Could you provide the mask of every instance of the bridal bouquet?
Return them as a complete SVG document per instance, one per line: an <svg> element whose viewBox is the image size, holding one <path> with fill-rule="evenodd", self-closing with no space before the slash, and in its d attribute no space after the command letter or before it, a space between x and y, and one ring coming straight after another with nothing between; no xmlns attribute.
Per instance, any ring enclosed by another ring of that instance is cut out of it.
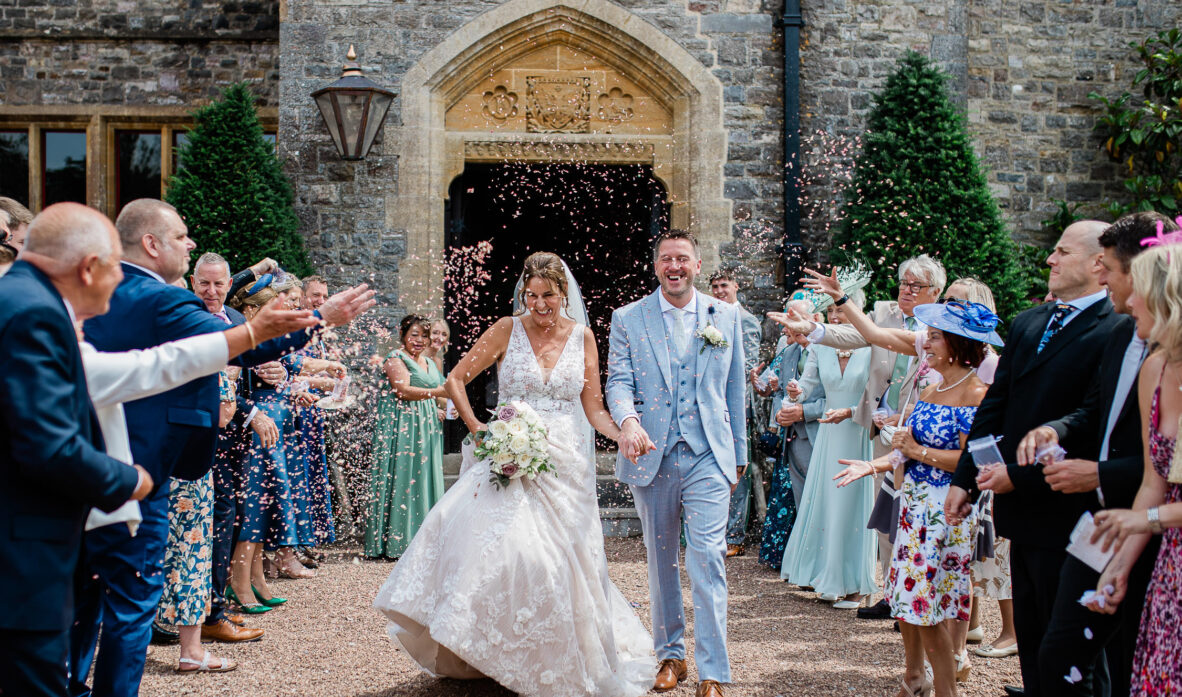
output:
<svg viewBox="0 0 1182 697"><path fill-rule="evenodd" d="M476 434L475 456L490 463L490 481L500 488L507 487L512 480L524 478L532 480L541 472L553 471L553 465L549 458L547 447L547 430L537 413L526 403L519 401L500 403L493 412L494 418L487 424L486 429Z"/></svg>

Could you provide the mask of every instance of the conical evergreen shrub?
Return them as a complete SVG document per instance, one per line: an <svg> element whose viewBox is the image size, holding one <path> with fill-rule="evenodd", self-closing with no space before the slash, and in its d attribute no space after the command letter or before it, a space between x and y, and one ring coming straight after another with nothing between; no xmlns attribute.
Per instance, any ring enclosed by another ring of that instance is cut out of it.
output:
<svg viewBox="0 0 1182 697"><path fill-rule="evenodd" d="M843 251L868 263L876 272L867 296L872 299L894 298L897 292L897 266L908 258L925 252L940 260L948 270L949 280L972 274L990 286L998 303L998 313L1006 322L1026 306L1024 281L1016 263L1015 246L1004 225L973 148L963 115L949 100L945 75L920 54L908 51L876 98L846 197L843 227L834 236L835 257Z"/></svg>
<svg viewBox="0 0 1182 697"><path fill-rule="evenodd" d="M197 244L196 254L213 251L225 257L235 272L269 256L277 260L284 269L301 276L312 273L293 207L292 189L271 144L265 139L254 105L254 98L245 84L235 84L225 90L220 99L194 112L195 125L179 155L180 169L170 180L166 198L185 219L191 236Z"/></svg>

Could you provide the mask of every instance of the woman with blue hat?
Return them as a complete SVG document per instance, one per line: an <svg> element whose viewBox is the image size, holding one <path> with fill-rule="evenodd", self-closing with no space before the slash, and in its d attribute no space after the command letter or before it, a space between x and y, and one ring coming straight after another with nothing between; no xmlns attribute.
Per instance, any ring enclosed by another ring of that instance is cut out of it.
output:
<svg viewBox="0 0 1182 697"><path fill-rule="evenodd" d="M943 503L974 418L988 387L975 372L986 355L986 346L1003 344L996 330L999 318L983 304L954 302L916 306L915 317L928 328L922 348L932 370L940 374L942 381L927 387L892 438L893 453L873 461L857 460L841 461L848 467L835 478L840 488L866 476L903 466L899 520L886 594L903 635L906 658L902 695L923 695L935 688L936 697L954 696L957 665L954 640L955 623L969 621L972 593L970 570L977 522L974 515L952 527L944 518ZM924 663L925 648L932 665L935 685L926 682Z"/></svg>

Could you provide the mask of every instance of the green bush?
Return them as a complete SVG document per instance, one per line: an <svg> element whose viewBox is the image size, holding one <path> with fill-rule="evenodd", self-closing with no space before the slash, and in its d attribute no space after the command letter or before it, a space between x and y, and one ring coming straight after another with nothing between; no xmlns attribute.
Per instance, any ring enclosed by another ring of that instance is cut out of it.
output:
<svg viewBox="0 0 1182 697"><path fill-rule="evenodd" d="M1137 100L1127 91L1113 101L1093 91L1090 97L1104 104L1105 112L1094 128L1103 137L1103 148L1109 157L1119 163L1126 175L1125 186L1131 196L1130 203L1113 203L1109 208L1114 217L1133 211L1155 210L1174 218L1182 212L1182 111L1182 31L1172 28L1140 43L1130 43L1143 65L1132 81L1132 88L1141 87L1142 98Z"/></svg>
<svg viewBox="0 0 1182 697"><path fill-rule="evenodd" d="M834 239L835 246L867 261L877 272L867 293L871 300L896 296L898 264L908 258L925 252L942 261L951 279L972 274L988 284L996 297L999 313L1005 321L1027 306L1027 282L1016 262L1015 247L1004 225L974 151L964 118L948 98L945 74L918 53L907 52L875 101L851 183L847 189L844 220Z"/></svg>
<svg viewBox="0 0 1182 697"><path fill-rule="evenodd" d="M292 189L269 142L264 137L254 105L254 98L245 84L235 84L225 90L220 99L194 112L195 124L179 154L180 169L170 180L166 198L186 220L191 236L197 244L195 254L213 251L225 257L235 272L269 256L277 260L284 269L301 276L312 272L298 227L299 223L294 211Z"/></svg>

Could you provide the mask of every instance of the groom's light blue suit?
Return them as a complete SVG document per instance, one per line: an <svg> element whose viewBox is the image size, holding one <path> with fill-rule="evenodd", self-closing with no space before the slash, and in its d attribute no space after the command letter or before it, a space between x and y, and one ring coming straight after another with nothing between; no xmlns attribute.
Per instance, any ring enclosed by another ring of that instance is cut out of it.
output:
<svg viewBox="0 0 1182 697"><path fill-rule="evenodd" d="M615 311L612 315L606 400L617 425L635 416L657 447L634 464L621 454L616 461L616 477L630 486L642 524L647 552L654 639L657 659L685 659L684 614L678 565L680 535L683 519L686 532L686 567L691 583L695 614L696 658L699 680L731 681L726 645L727 587L725 573L725 538L731 486L737 481L737 468L747 465L744 353L739 313L735 307L697 292L697 329L679 356L664 323L658 290L649 296ZM728 344L724 347L707 345L699 334L710 324L718 329Z"/></svg>

